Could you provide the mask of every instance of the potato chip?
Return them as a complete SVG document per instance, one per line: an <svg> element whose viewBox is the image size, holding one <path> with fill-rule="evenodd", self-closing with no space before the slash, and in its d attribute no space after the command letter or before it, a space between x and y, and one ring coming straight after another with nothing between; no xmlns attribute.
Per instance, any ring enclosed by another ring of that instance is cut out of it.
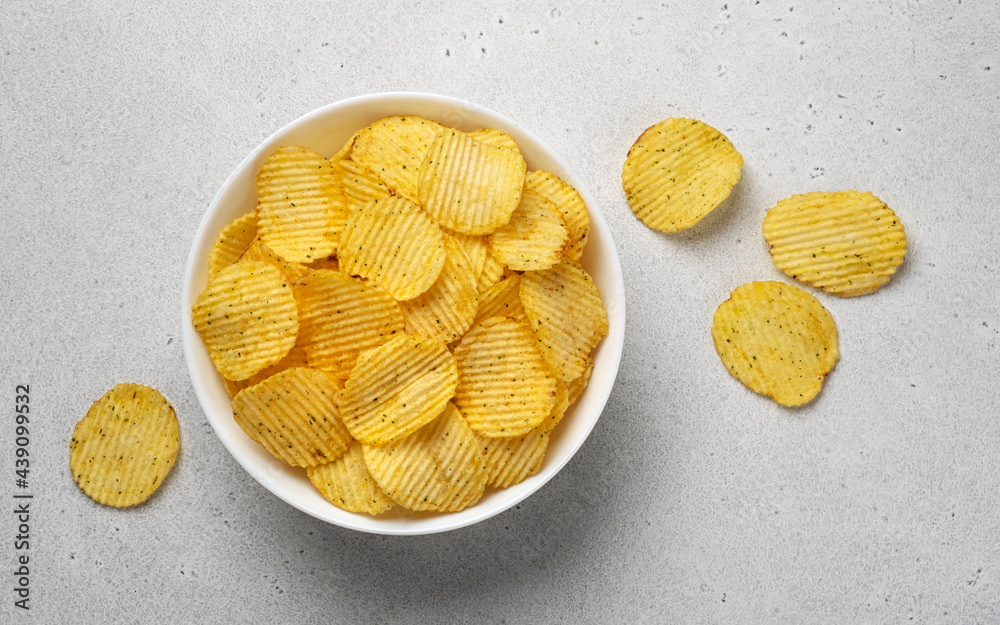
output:
<svg viewBox="0 0 1000 625"><path fill-rule="evenodd" d="M489 257L491 253L487 245L485 237L452 232L445 233L450 236L457 242L464 252L474 275L476 276L477 284Z"/></svg>
<svg viewBox="0 0 1000 625"><path fill-rule="evenodd" d="M257 234L257 219L256 210L237 218L227 224L220 232L209 253L208 260L210 273L237 262L256 238Z"/></svg>
<svg viewBox="0 0 1000 625"><path fill-rule="evenodd" d="M378 176L363 166L349 160L332 161L337 173L345 199L348 215L371 201L386 198L393 195L391 191Z"/></svg>
<svg viewBox="0 0 1000 625"><path fill-rule="evenodd" d="M378 445L402 438L435 418L454 394L459 379L455 359L442 342L432 339L401 334L379 347L363 352L348 376L343 389L336 398L343 419L353 437L363 443Z"/></svg>
<svg viewBox="0 0 1000 625"><path fill-rule="evenodd" d="M569 405L573 405L587 387L594 368L594 361L592 356L588 356L586 360L583 372L579 377L567 384L568 400Z"/></svg>
<svg viewBox="0 0 1000 625"><path fill-rule="evenodd" d="M510 317L520 322L527 323L527 318L520 299L520 274L515 274L504 278L480 296L479 305L473 325L490 317Z"/></svg>
<svg viewBox="0 0 1000 625"><path fill-rule="evenodd" d="M258 204L258 237L272 250L287 261L305 263L331 255L337 248L339 236L347 217L346 203L331 163L321 155L299 146L284 146L276 149L261 166L257 178Z"/></svg>
<svg viewBox="0 0 1000 625"><path fill-rule="evenodd" d="M386 495L404 507L416 511L457 511L474 504L481 498L486 486L486 474L475 437L459 411L450 402L431 423L402 439L385 445L363 445L363 454L366 466Z"/></svg>
<svg viewBox="0 0 1000 625"><path fill-rule="evenodd" d="M339 257L342 272L372 280L399 301L413 299L428 290L437 281L445 262L444 234L419 206L404 198L393 197L372 202L354 211L351 215L344 230Z"/></svg>
<svg viewBox="0 0 1000 625"><path fill-rule="evenodd" d="M160 487L175 461L179 448L179 424L173 408L160 392L147 386L127 383L117 385L92 405L85 417L76 424L70 443L70 467L74 480L87 495L99 503L115 507L130 507L144 502Z"/></svg>
<svg viewBox="0 0 1000 625"><path fill-rule="evenodd" d="M458 385L453 402L465 417L470 427L479 434L489 437L506 437L522 435L541 424L551 411L556 397L556 379L545 362L530 331L521 323L505 317L491 317L481 322L464 336L454 351L458 367Z"/></svg>
<svg viewBox="0 0 1000 625"><path fill-rule="evenodd" d="M553 203L534 190L526 186L522 194L520 203L508 223L498 228L488 239L488 243L495 257L509 268L518 271L534 271L546 269L559 262L569 241L569 233L562 215Z"/></svg>
<svg viewBox="0 0 1000 625"><path fill-rule="evenodd" d="M308 367L309 363L305 352L300 346L294 345L286 356L276 363L243 380L234 381L226 378L222 378L225 387L228 395L232 398L240 391L247 387L252 386L265 380L273 375L292 367Z"/></svg>
<svg viewBox="0 0 1000 625"><path fill-rule="evenodd" d="M482 143L457 130L447 129L437 135L421 167L418 188L420 202L428 213L443 226L455 231L475 235L488 234L509 221L520 200L526 169L525 162L519 153L506 148Z"/></svg>
<svg viewBox="0 0 1000 625"><path fill-rule="evenodd" d="M490 252L484 262L482 271L479 278L478 289L481 294L487 291L504 278L507 267Z"/></svg>
<svg viewBox="0 0 1000 625"><path fill-rule="evenodd" d="M352 153L354 143L357 137L364 129L361 129L352 134L352 135L343 145L329 160L334 163L344 160L349 159Z"/></svg>
<svg viewBox="0 0 1000 625"><path fill-rule="evenodd" d="M779 202L767 212L763 224L763 234L770 246L770 253L776 266L789 276L838 296L847 297L871 293L887 282L905 258L907 243L904 228L895 213L874 195L851 190L828 193L817 192L791 196Z"/></svg>
<svg viewBox="0 0 1000 625"><path fill-rule="evenodd" d="M375 515L383 513L393 507L394 503L381 489L369 472L364 462L361 443L353 441L346 452L335 461L307 468L306 472L311 482L320 492L325 499L337 507L347 511Z"/></svg>
<svg viewBox="0 0 1000 625"><path fill-rule="evenodd" d="M293 285L293 292L299 308L299 335L298 344L308 356L310 366L334 372L344 376L354 367L361 352L382 345L404 330L405 319L398 303L381 288L373 284L365 284L341 272L325 270L313 270Z"/></svg>
<svg viewBox="0 0 1000 625"><path fill-rule="evenodd" d="M405 319L407 333L436 339L445 343L449 343L461 337L471 325L478 308L478 280L460 244L451 237L445 237L446 261L438 279L430 289L416 298L400 303Z"/></svg>
<svg viewBox="0 0 1000 625"><path fill-rule="evenodd" d="M740 177L743 160L730 141L719 131L697 120L681 118L668 118L648 128L631 147L623 167L622 182L628 203L634 214L649 227L664 232L674 232L690 228L727 198Z"/></svg>
<svg viewBox="0 0 1000 625"><path fill-rule="evenodd" d="M444 128L438 123L416 116L392 116L377 121L358 133L351 152L351 160L365 167L376 174L395 195L400 195L414 202L418 201L418 178L422 162L436 137Z"/></svg>
<svg viewBox="0 0 1000 625"><path fill-rule="evenodd" d="M577 190L554 174L542 171L533 171L526 174L525 189L534 190L550 201L554 203L562 215L569 232L569 243L565 250L565 255L572 260L580 260L589 232L590 221L586 206Z"/></svg>
<svg viewBox="0 0 1000 625"><path fill-rule="evenodd" d="M277 268L289 283L296 281L308 271L309 267L300 263L295 263L284 260L259 239L255 239L249 246L240 259L246 261L257 261L266 262Z"/></svg>
<svg viewBox="0 0 1000 625"><path fill-rule="evenodd" d="M515 140L508 134L498 129L488 128L483 128L472 131L468 133L471 138L486 144L500 146L515 151L520 152L519 148Z"/></svg>
<svg viewBox="0 0 1000 625"><path fill-rule="evenodd" d="M547 270L535 272L527 272L521 277L520 297L531 328L538 339L543 357L557 377L567 384L578 378L585 371L587 358L591 351L608 331L608 321L599 292L587 272L574 264L565 261Z"/></svg>
<svg viewBox="0 0 1000 625"><path fill-rule="evenodd" d="M797 406L812 400L820 391L825 378L839 357L837 328L831 315L816 298L797 287L779 282L752 282L740 286L714 311L712 335L716 350L730 373L753 391L770 397L784 406Z"/></svg>
<svg viewBox="0 0 1000 625"><path fill-rule="evenodd" d="M325 373L310 368L292 367L276 374L257 384L240 391L232 400L234 419L247 436L262 446L273 455L294 466L307 467L334 461L345 453L351 441L351 437L341 420L334 399L339 389Z"/></svg>
<svg viewBox="0 0 1000 625"><path fill-rule="evenodd" d="M274 266L258 261L241 261L210 275L207 286L197 299L192 309L192 321L218 371L229 380L243 380L281 360L295 344L298 331L298 312L290 284Z"/></svg>
<svg viewBox="0 0 1000 625"><path fill-rule="evenodd" d="M499 488L506 488L522 481L540 470L545 456L552 430L560 421L568 406L566 386L557 381L556 401L548 417L537 427L522 435L517 436L489 438L476 434L476 439L483 457L483 462L487 475L487 485Z"/></svg>

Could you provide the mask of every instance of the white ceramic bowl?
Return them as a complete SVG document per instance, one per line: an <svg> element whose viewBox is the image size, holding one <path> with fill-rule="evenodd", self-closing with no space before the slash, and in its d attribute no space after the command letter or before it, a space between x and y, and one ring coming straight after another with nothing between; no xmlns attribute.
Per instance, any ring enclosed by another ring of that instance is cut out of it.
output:
<svg viewBox="0 0 1000 625"><path fill-rule="evenodd" d="M197 396L213 428L231 454L259 483L289 504L317 518L349 529L380 534L409 535L437 533L471 525L508 509L535 492L561 470L582 445L602 413L615 380L623 349L625 314L623 278L619 259L606 222L585 186L562 158L532 134L505 117L479 106L448 97L417 93L386 93L348 99L311 112L277 131L243 160L215 196L197 232L187 265L182 300L184 351ZM540 472L521 483L503 490L490 489L477 504L458 513L420 513L392 512L376 517L346 512L326 502L311 484L303 471L278 460L244 434L232 417L229 397L191 321L191 307L207 282L207 255L220 229L232 219L256 207L255 177L260 165L272 150L281 145L303 145L330 157L357 130L378 119L390 115L418 115L465 131L486 127L502 129L517 140L529 170L542 169L558 175L578 189L590 212L591 227L582 262L601 292L608 315L610 330L597 349L590 385L555 430Z"/></svg>

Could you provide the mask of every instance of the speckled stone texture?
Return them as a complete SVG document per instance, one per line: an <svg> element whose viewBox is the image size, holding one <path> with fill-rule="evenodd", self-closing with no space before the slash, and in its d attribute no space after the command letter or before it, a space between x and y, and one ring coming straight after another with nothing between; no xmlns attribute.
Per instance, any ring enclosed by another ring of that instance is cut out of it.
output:
<svg viewBox="0 0 1000 625"><path fill-rule="evenodd" d="M13 608L15 516L0 514L1 623L432 623L1000 623L1000 323L997 164L1000 160L1000 9L995 2L785 1L582 3L491 2L460 9L441 3L218 3L182 1L145 9L129 2L0 2L0 355L0 510L14 508L14 385L31 384L31 611ZM245 474L219 442L196 401L182 353L180 295L185 263L196 229L216 190L247 153L280 126L321 105L354 95L412 89L454 96L485 105L520 122L564 156L589 187L612 230L624 268L628 313L625 350L616 388L590 440L560 475L520 506L471 528L429 537L391 538L354 533L316 521L281 502ZM790 193L844 188L872 190L900 215L910 239L909 255L894 279L874 295L848 300L817 294L839 324L842 357L815 402L792 411L752 393L728 375L713 349L709 328L713 309L742 281L785 278L771 263L760 229L765 210ZM107 389L125 380L157 386L171 400L181 421L182 447L176 468L149 503L124 512L100 506L81 494L68 473L68 440L74 424ZM630 214L619 181L625 153L643 129L667 116L697 117L725 132L746 158L742 179L730 199L695 228L669 237L649 230Z"/></svg>

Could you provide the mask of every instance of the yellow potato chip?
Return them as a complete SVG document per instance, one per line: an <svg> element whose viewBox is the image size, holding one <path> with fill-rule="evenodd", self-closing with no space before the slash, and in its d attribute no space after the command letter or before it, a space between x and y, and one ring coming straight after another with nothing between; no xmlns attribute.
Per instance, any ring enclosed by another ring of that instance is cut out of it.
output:
<svg viewBox="0 0 1000 625"><path fill-rule="evenodd" d="M479 299L477 286L478 280L460 244L451 237L445 237L446 260L438 280L423 294L413 299L399 303L405 317L406 333L433 338L445 343L449 343L461 337L471 325L477 311Z"/></svg>
<svg viewBox="0 0 1000 625"><path fill-rule="evenodd" d="M210 276L205 290L200 294L192 308L192 321L218 371L229 380L243 380L281 360L295 344L298 331L298 312L290 284L274 266L258 261L241 261L224 268Z"/></svg>
<svg viewBox="0 0 1000 625"><path fill-rule="evenodd" d="M525 182L525 189L530 189L539 193L544 197L554 203L562 215L569 232L569 242L564 255L573 260L580 260L589 232L590 221L586 206L577 190L554 174L542 171L532 171L527 174Z"/></svg>
<svg viewBox="0 0 1000 625"><path fill-rule="evenodd" d="M310 480L326 500L339 508L351 512L375 515L382 513L393 507L394 502L386 496L369 472L364 462L361 443L353 441L346 452L335 461L307 468L306 472Z"/></svg>
<svg viewBox="0 0 1000 625"><path fill-rule="evenodd" d="M522 193L521 200L508 223L498 228L487 240L493 254L497 259L511 269L518 271L535 271L549 268L560 260L569 240L569 234L564 219L554 203L548 200L538 192L526 186Z"/></svg>
<svg viewBox="0 0 1000 625"><path fill-rule="evenodd" d="M343 389L336 397L343 420L354 437L363 443L377 445L397 440L416 430L436 417L455 393L458 377L455 359L444 344L432 339L401 334L379 347L363 352L348 376Z"/></svg>
<svg viewBox="0 0 1000 625"><path fill-rule="evenodd" d="M518 483L539 471L543 462L552 430L562 418L568 406L566 386L557 381L556 400L548 418L535 428L520 436L488 438L476 433L477 440L487 475L487 485L499 488L505 488Z"/></svg>
<svg viewBox="0 0 1000 625"><path fill-rule="evenodd" d="M300 263L295 263L284 260L259 239L255 239L249 246L239 260L248 261L257 261L266 262L277 268L290 284L304 275L309 269L309 267Z"/></svg>
<svg viewBox="0 0 1000 625"><path fill-rule="evenodd" d="M445 128L438 123L416 116L392 116L377 121L358 133L353 145L350 159L375 173L396 195L400 195L414 202L418 201L418 178L421 165L435 138Z"/></svg>
<svg viewBox="0 0 1000 625"><path fill-rule="evenodd" d="M452 232L445 232L454 239L460 246L464 252L476 278L477 284L489 257L491 253L487 245L485 237Z"/></svg>
<svg viewBox="0 0 1000 625"><path fill-rule="evenodd" d="M351 437L341 420L334 399L339 389L326 374L318 370L301 367L292 367L276 374L257 384L240 391L231 401L235 421L248 436L272 454L293 466L308 467L333 461L345 453L351 441Z"/></svg>
<svg viewBox="0 0 1000 625"><path fill-rule="evenodd" d="M490 252L484 262L482 271L479 278L478 289L481 294L487 291L499 282L505 275L507 267Z"/></svg>
<svg viewBox="0 0 1000 625"><path fill-rule="evenodd" d="M887 205L871 193L851 191L825 193L817 192L795 195L780 201L764 217L763 234L770 246L770 253L776 266L789 276L833 294L844 297L855 296L873 292L888 281L905 258L907 246L906 234L898 217Z"/></svg>
<svg viewBox="0 0 1000 625"><path fill-rule="evenodd" d="M256 211L252 211L228 223L220 232L209 253L208 260L210 273L237 262L256 238L257 234L257 220Z"/></svg>
<svg viewBox="0 0 1000 625"><path fill-rule="evenodd" d="M298 344L308 356L310 366L344 375L354 367L361 352L382 345L404 330L405 317L398 303L381 288L373 284L365 284L341 272L326 270L313 270L293 285L293 292L299 308L299 335Z"/></svg>
<svg viewBox="0 0 1000 625"><path fill-rule="evenodd" d="M70 467L74 480L87 495L99 503L115 507L129 507L144 502L159 488L173 465L179 450L179 424L173 408L160 392L147 386L128 383L117 385L92 405L86 416L77 423L70 442Z"/></svg>
<svg viewBox="0 0 1000 625"><path fill-rule="evenodd" d="M628 203L634 214L649 227L664 232L674 232L690 228L727 198L740 177L743 160L730 141L719 131L697 120L681 118L668 118L648 128L631 147L623 167L622 182Z"/></svg>
<svg viewBox="0 0 1000 625"><path fill-rule="evenodd" d="M286 369L293 367L305 367L309 366L308 359L304 350L296 344L280 361L243 380L230 380L226 378L222 379L228 395L232 398L243 389L261 382L270 377Z"/></svg>
<svg viewBox="0 0 1000 625"><path fill-rule="evenodd" d="M284 259L292 262L309 263L316 259L329 256L336 250L340 233L347 216L346 204L331 163L321 155L301 146L284 146L276 149L261 166L257 179L258 203L258 236L267 246Z"/></svg>
<svg viewBox="0 0 1000 625"><path fill-rule="evenodd" d="M332 161L337 173L345 199L348 215L373 200L377 200L393 196L392 192L378 176L361 165L349 160Z"/></svg>
<svg viewBox="0 0 1000 625"><path fill-rule="evenodd" d="M339 257L341 270L349 274L372 280L399 301L413 299L426 291L435 283L445 263L444 234L419 206L404 198L392 197L370 203L352 212L344 230Z"/></svg>
<svg viewBox="0 0 1000 625"><path fill-rule="evenodd" d="M837 328L831 315L816 298L797 287L779 282L752 282L740 286L714 311L712 335L716 350L730 373L753 391L770 397L784 406L797 406L812 400L819 392L825 378L839 357Z"/></svg>
<svg viewBox="0 0 1000 625"><path fill-rule="evenodd" d="M541 424L551 411L556 398L556 379L545 362L530 331L521 323L505 317L491 317L481 322L464 336L454 351L458 367L458 385L453 402L465 417L470 427L479 434L489 437L506 437L522 435Z"/></svg>
<svg viewBox="0 0 1000 625"><path fill-rule="evenodd" d="M598 289L587 272L580 267L565 261L549 269L535 272L527 272L521 277L520 297L531 328L538 339L543 357L557 377L567 384L578 378L585 371L587 358L591 351L608 331L608 321Z"/></svg>
<svg viewBox="0 0 1000 625"><path fill-rule="evenodd" d="M589 355L586 360L583 372L580 376L567 384L567 388L568 396L567 400L569 405L573 405L583 392L588 384L594 368L594 359Z"/></svg>
<svg viewBox="0 0 1000 625"><path fill-rule="evenodd" d="M486 474L475 437L459 411L450 402L433 421L406 437L385 445L363 445L363 456L369 471L386 495L402 506L415 511L457 511L474 504L481 498L486 486Z"/></svg>
<svg viewBox="0 0 1000 625"><path fill-rule="evenodd" d="M481 295L479 299L479 305L473 325L490 317L510 317L520 322L527 323L527 318L520 299L520 274L515 274L504 278Z"/></svg>
<svg viewBox="0 0 1000 625"><path fill-rule="evenodd" d="M481 143L458 130L446 129L438 134L421 167L418 188L420 202L428 213L443 226L455 231L475 235L488 234L509 221L520 200L526 169L525 162L519 153L503 147Z"/></svg>
<svg viewBox="0 0 1000 625"><path fill-rule="evenodd" d="M507 148L514 151L520 152L519 148L515 140L507 133L497 129L487 128L483 128L472 131L468 133L470 137L483 143Z"/></svg>
<svg viewBox="0 0 1000 625"><path fill-rule="evenodd" d="M349 159L352 153L354 143L357 137L364 129L362 129L355 132L343 145L338 151L337 153L330 157L330 161L335 163L342 160Z"/></svg>

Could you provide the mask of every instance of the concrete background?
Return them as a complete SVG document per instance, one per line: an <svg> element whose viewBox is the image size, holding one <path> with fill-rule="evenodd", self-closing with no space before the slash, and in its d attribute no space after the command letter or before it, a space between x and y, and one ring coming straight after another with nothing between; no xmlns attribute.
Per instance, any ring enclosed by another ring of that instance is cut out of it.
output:
<svg viewBox="0 0 1000 625"><path fill-rule="evenodd" d="M170 3L166 6L8 0L0 5L0 405L0 510L13 507L15 385L31 384L31 611L13 608L15 516L0 514L0 623L432 622L511 623L1000 623L1000 324L997 163L1000 159L1000 7L997 2L797 1L550 3L496 1L458 9L431 2ZM206 206L231 170L267 135L303 113L346 97L393 90L429 91L477 102L515 119L562 154L588 186L610 224L624 268L628 315L625 351L616 388L592 436L564 472L520 506L472 528L429 537L391 538L359 534L321 523L287 506L254 482L227 453L198 407L182 354L180 296L185 259ZM752 279L782 279L759 232L763 213L791 193L845 188L869 189L895 209L907 229L910 253L890 284L871 296L845 300L819 294L839 325L842 357L818 399L800 410L783 409L730 378L711 347L710 314L735 286ZM68 436L91 403L120 380L161 388L181 418L182 454L164 487L145 505L128 511L101 507L79 492L68 471ZM695 116L723 130L746 158L742 178L731 199L692 230L671 237L650 231L631 215L619 182L627 148L646 127L668 116Z"/></svg>

